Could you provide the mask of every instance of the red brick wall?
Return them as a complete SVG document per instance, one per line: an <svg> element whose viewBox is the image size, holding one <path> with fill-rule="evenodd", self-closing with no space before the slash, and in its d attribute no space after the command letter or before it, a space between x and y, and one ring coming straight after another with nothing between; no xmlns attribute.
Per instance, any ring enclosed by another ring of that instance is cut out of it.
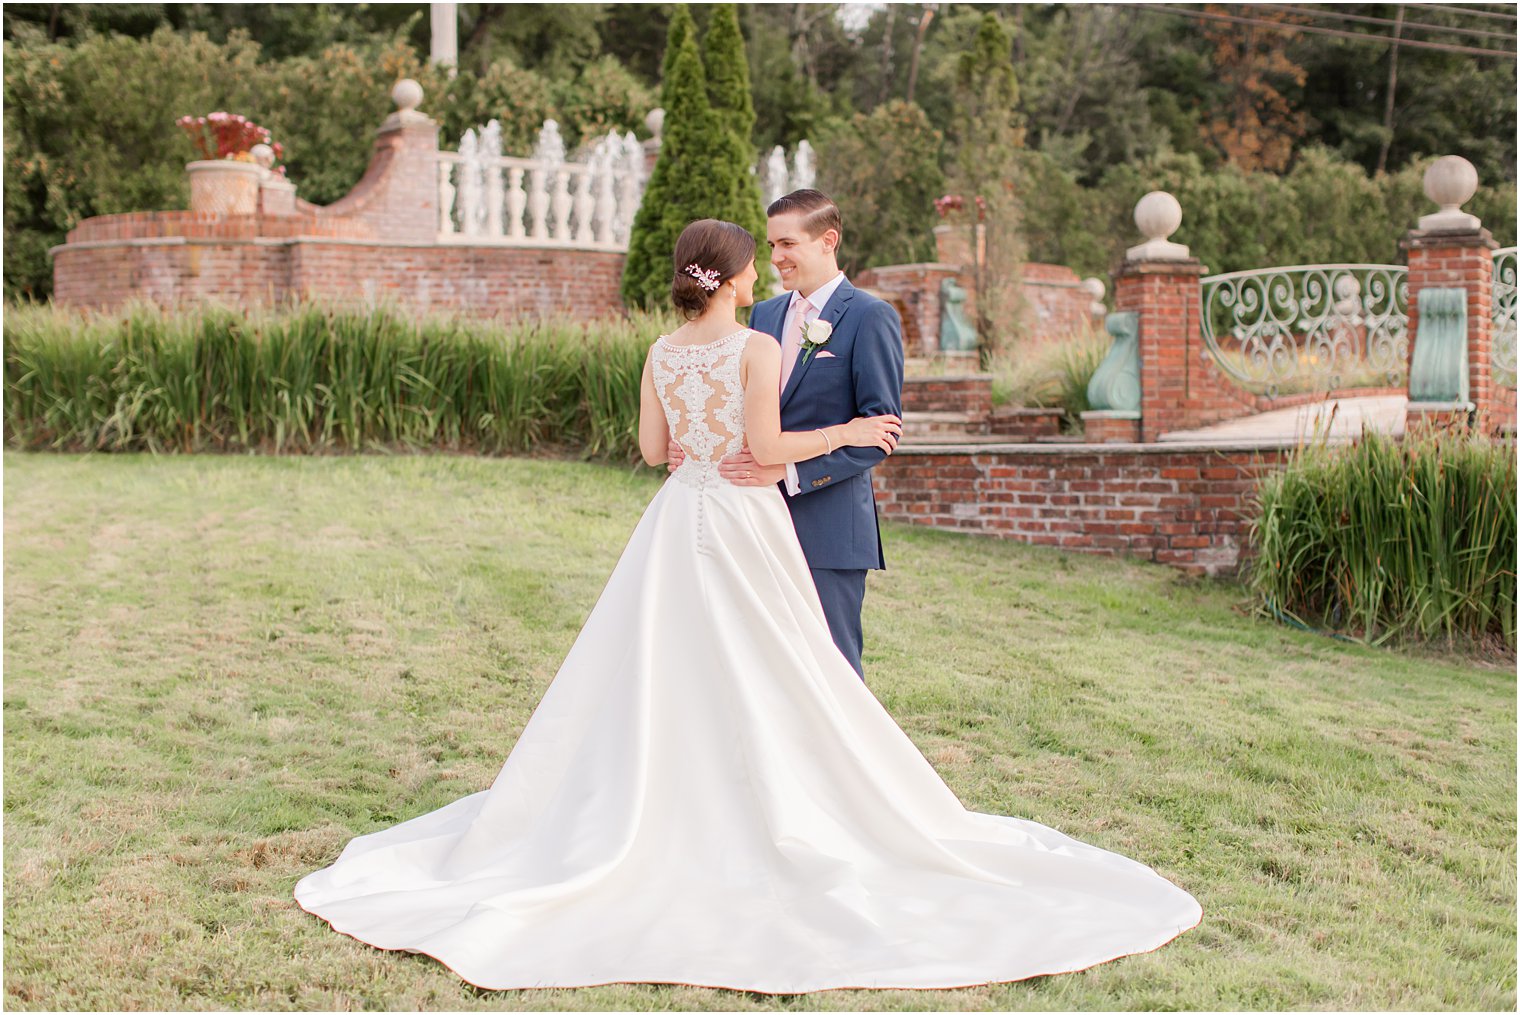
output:
<svg viewBox="0 0 1520 1015"><path fill-rule="evenodd" d="M420 311L461 311L484 316L528 316L564 313L584 320L622 311L619 284L625 257L617 252L437 243L437 124L417 113L396 113L379 131L365 175L348 195L326 208L297 200L294 215L225 216L195 211L147 212L96 217L82 221L53 252L56 303L111 310L137 297L168 306L212 302L249 306L302 296L359 304L389 299Z"/></svg>
<svg viewBox="0 0 1520 1015"><path fill-rule="evenodd" d="M140 245L128 241L59 249L54 256L55 303L112 311L132 299L143 299L167 306L185 303L218 301L235 305L266 303L279 298L287 289L288 273L284 248L247 242L179 241L165 245Z"/></svg>
<svg viewBox="0 0 1520 1015"><path fill-rule="evenodd" d="M902 319L905 354L911 358L931 357L939 352L940 301L939 293L943 278L959 278L959 266L933 263L918 263L865 269L852 278L852 284L867 289L895 306ZM968 279L960 277L960 284L967 285Z"/></svg>
<svg viewBox="0 0 1520 1015"><path fill-rule="evenodd" d="M1245 547L1256 479L1283 466L1288 450L1278 447L1175 445L1030 445L957 450L902 447L872 473L883 518L1087 552L1134 555L1197 573L1220 574L1237 570Z"/></svg>
<svg viewBox="0 0 1520 1015"><path fill-rule="evenodd" d="M268 304L290 296L308 295L341 302L370 303L386 298L419 311L461 311L484 316L513 316L564 313L586 320L622 310L618 289L624 260L622 253L488 246L402 246L377 242L338 242L320 237L280 241L206 238L177 240L169 244L145 244L128 240L58 248L55 254L55 302L111 310L138 296L166 306L216 301L242 305Z"/></svg>
<svg viewBox="0 0 1520 1015"><path fill-rule="evenodd" d="M1021 266L1025 333L1028 338L1037 342L1057 341L1102 327L1103 315L1092 313L1092 296L1080 287L1080 281L1072 270L1063 266L1031 262Z"/></svg>
<svg viewBox="0 0 1520 1015"><path fill-rule="evenodd" d="M903 407L906 412L950 412L965 413L977 419L985 419L992 410L992 375L966 375L968 376L912 377L905 378L903 389Z"/></svg>

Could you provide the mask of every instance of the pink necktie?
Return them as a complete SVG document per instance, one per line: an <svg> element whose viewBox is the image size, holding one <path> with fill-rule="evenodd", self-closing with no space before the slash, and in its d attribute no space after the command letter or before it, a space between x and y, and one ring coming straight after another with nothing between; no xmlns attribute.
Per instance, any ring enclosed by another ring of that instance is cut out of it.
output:
<svg viewBox="0 0 1520 1015"><path fill-rule="evenodd" d="M782 359L780 379L780 389L784 390L795 365L802 340L802 329L805 317L811 307L806 298L799 298L794 305L790 322L785 331L782 349Z"/></svg>

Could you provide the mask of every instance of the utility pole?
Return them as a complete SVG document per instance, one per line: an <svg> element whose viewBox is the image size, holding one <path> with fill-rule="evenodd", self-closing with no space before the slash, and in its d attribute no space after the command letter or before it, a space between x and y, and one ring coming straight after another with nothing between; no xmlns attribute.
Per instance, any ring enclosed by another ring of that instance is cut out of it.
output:
<svg viewBox="0 0 1520 1015"><path fill-rule="evenodd" d="M1404 7L1401 3L1397 8L1393 32L1384 116L1384 135L1375 172L1381 175L1385 170L1392 139L1399 45L1404 14Z"/></svg>

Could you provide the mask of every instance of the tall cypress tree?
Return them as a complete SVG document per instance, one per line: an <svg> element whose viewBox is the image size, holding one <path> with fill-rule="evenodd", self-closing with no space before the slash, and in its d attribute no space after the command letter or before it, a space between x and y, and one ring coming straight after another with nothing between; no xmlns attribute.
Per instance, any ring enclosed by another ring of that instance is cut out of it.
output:
<svg viewBox="0 0 1520 1015"><path fill-rule="evenodd" d="M741 225L762 241L765 235L765 215L758 180L754 174L755 152L752 141L755 118L745 46L741 30L737 4L720 4L714 12L703 42L703 54L710 103L725 134L723 149L728 166L724 176L733 184L720 217Z"/></svg>
<svg viewBox="0 0 1520 1015"><path fill-rule="evenodd" d="M724 216L727 197L733 189L729 172L730 157L725 151L724 133L709 104L706 80L689 15L680 7L671 24L662 97L665 113L661 150L632 227L621 290L625 302L634 307L657 308L668 305L673 271L672 253L676 239L687 224L696 219Z"/></svg>
<svg viewBox="0 0 1520 1015"><path fill-rule="evenodd" d="M747 138L753 130L755 115L751 93L746 55L736 4L723 4L716 7L703 42L702 56L707 75L708 95L713 108L728 129Z"/></svg>
<svg viewBox="0 0 1520 1015"><path fill-rule="evenodd" d="M669 109L670 96L664 91L671 79L674 63L684 41L688 38L696 38L696 27L686 4L676 4L667 29L667 42L661 70L662 94L661 99L664 108Z"/></svg>

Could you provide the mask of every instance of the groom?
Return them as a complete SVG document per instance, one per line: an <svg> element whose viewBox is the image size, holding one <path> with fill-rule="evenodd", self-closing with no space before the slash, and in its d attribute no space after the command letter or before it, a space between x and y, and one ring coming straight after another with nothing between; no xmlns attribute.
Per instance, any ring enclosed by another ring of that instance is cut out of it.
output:
<svg viewBox="0 0 1520 1015"><path fill-rule="evenodd" d="M776 337L782 347L781 426L784 431L804 431L883 413L901 414L904 354L900 317L891 305L852 286L837 266L837 253L842 237L842 217L833 200L817 190L802 189L783 196L768 207L767 241L785 293L753 306L749 326ZM885 568L870 472L887 454L879 449L847 447L794 465L761 467L746 450L722 461L718 472L729 481L746 487L782 483L800 543L811 570L834 642L863 677L861 612L867 570Z"/></svg>

